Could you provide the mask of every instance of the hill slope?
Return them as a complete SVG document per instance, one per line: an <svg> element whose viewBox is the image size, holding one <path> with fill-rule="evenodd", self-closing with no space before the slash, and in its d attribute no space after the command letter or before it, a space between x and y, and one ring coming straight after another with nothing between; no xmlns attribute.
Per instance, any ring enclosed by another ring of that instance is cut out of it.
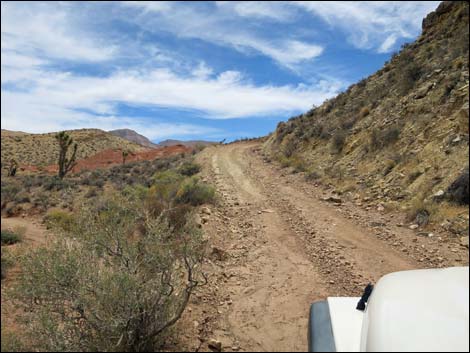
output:
<svg viewBox="0 0 470 353"><path fill-rule="evenodd" d="M460 224L458 232L468 232L468 207L459 207L457 203L468 204L468 125L469 119L468 78L469 5L465 2L442 2L437 9L423 20L422 34L415 42L407 45L378 71L320 106L280 124L264 145L264 152L297 171L306 170L309 179L317 179L356 200L359 205L366 202L381 208L399 209L408 212L410 221L426 221L447 222L452 218ZM442 201L456 189L458 193L451 203L434 201Z"/></svg>
<svg viewBox="0 0 470 353"><path fill-rule="evenodd" d="M155 148L159 146L151 142L148 138L144 136L139 134L133 130L129 129L116 129L118 130L114 130L108 131L108 132L114 135L125 139L143 146L151 148Z"/></svg>
<svg viewBox="0 0 470 353"><path fill-rule="evenodd" d="M58 156L58 149L55 137L55 133L37 134L32 134L15 132L11 132L7 130L1 130L1 156L3 163L7 163L13 158L21 165L44 166L56 163ZM134 152L145 150L146 149L142 146L122 138L98 129L81 129L67 131L78 145L77 159L86 158L104 150L111 149L125 149Z"/></svg>

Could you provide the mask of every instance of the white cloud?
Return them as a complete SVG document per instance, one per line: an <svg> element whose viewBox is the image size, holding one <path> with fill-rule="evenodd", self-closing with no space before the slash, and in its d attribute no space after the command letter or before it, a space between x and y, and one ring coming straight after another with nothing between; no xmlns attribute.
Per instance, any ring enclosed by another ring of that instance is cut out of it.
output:
<svg viewBox="0 0 470 353"><path fill-rule="evenodd" d="M2 51L12 51L37 57L83 61L98 61L109 60L116 51L115 47L99 43L96 38L91 38L82 31L72 28L70 23L71 19L67 10L60 7L58 3L15 3L2 2L1 21Z"/></svg>
<svg viewBox="0 0 470 353"><path fill-rule="evenodd" d="M201 79L205 79L212 75L213 74L213 70L209 67L207 66L205 62L200 62L198 66L194 69L192 71L192 75L197 78Z"/></svg>
<svg viewBox="0 0 470 353"><path fill-rule="evenodd" d="M1 108L2 126L8 129L21 130L27 128L38 131L56 129L60 126L107 126L111 128L131 126L132 121L125 118L111 120L109 116L117 116L116 103L122 103L138 107L165 107L179 109L194 110L197 115L213 119L246 118L256 116L277 116L306 110L313 104L319 104L324 100L334 95L342 85L332 82L328 84L321 82L317 85L285 85L281 86L265 85L257 86L244 80L242 75L235 71L226 71L213 78L207 77L182 76L166 69L159 69L151 71L120 71L107 77L97 77L77 76L72 74L31 69L28 79L30 89L26 91L6 90L2 91L2 103ZM22 81L17 79L14 85L21 85ZM13 76L15 70L9 69Z"/></svg>
<svg viewBox="0 0 470 353"><path fill-rule="evenodd" d="M165 1L122 1L121 3L127 6L134 7L142 9L146 12L164 12L168 11L172 9L172 5L171 2Z"/></svg>
<svg viewBox="0 0 470 353"><path fill-rule="evenodd" d="M270 19L281 22L288 22L293 20L295 16L292 8L287 3L275 1L274 2L264 1L217 1L216 5L226 10L235 12L238 16L251 18Z"/></svg>
<svg viewBox="0 0 470 353"><path fill-rule="evenodd" d="M383 53L390 51L390 50L396 42L398 38L397 37L395 34L390 34L381 45L378 50L378 52Z"/></svg>
<svg viewBox="0 0 470 353"><path fill-rule="evenodd" d="M267 33L261 30L263 27L255 21L248 21L253 17L268 18L280 21L287 20L287 4L239 2L231 3L220 3L214 8L207 9L205 5L192 6L185 3L178 3L169 11L162 11L158 9L154 11L143 3L128 3L124 2L123 5L144 10L139 16L127 18L134 23L151 32L167 31L181 38L196 38L219 45L231 47L243 53L254 52L270 57L281 65L289 68L304 61L313 59L322 54L323 48L319 44L293 38L290 33L285 33L281 36L272 38L272 33Z"/></svg>
<svg viewBox="0 0 470 353"><path fill-rule="evenodd" d="M422 18L437 7L439 1L354 1L296 1L290 3L304 9L321 18L334 28L342 29L352 44L359 48L366 49L375 49L381 52L390 51L395 43L400 38L410 39L420 33Z"/></svg>

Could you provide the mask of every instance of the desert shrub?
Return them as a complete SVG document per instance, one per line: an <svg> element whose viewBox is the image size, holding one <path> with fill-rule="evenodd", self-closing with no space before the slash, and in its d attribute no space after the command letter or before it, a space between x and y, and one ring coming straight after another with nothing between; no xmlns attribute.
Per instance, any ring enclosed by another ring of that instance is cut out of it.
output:
<svg viewBox="0 0 470 353"><path fill-rule="evenodd" d="M189 204L195 206L200 205L206 203L214 202L215 192L214 188L208 185L200 182L197 178L193 177L184 181L179 188L176 195L176 201L179 203L184 203Z"/></svg>
<svg viewBox="0 0 470 353"><path fill-rule="evenodd" d="M398 89L399 95L405 95L411 89L412 89L421 76L422 72L421 68L415 62L411 61L400 71L401 73ZM406 62L407 58L403 57L403 62Z"/></svg>
<svg viewBox="0 0 470 353"><path fill-rule="evenodd" d="M66 231L71 231L76 223L73 215L67 212L59 210L50 210L44 217L44 221L48 228L57 228L62 229Z"/></svg>
<svg viewBox="0 0 470 353"><path fill-rule="evenodd" d="M305 161L300 157L296 155L294 156L292 156L290 161L290 165L293 169L293 173L305 172L307 168L307 165Z"/></svg>
<svg viewBox="0 0 470 353"><path fill-rule="evenodd" d="M310 137L314 137L314 138L322 136L323 130L324 132L324 127L323 125L319 123L315 123L308 131L307 133Z"/></svg>
<svg viewBox="0 0 470 353"><path fill-rule="evenodd" d="M84 198L89 198L96 197L98 195L97 190L95 187L93 187L89 189L84 196L86 197Z"/></svg>
<svg viewBox="0 0 470 353"><path fill-rule="evenodd" d="M155 351L169 328L179 320L193 291L201 282L200 266L205 249L200 232L188 218L185 226L175 231L164 218L152 218L139 202L132 202L126 198L118 196L100 201L97 206L87 205L77 213L77 225L73 230L53 239L47 247L39 247L21 259L22 272L13 297L23 309L29 323L29 338L37 350L56 351Z"/></svg>
<svg viewBox="0 0 470 353"><path fill-rule="evenodd" d="M429 223L432 214L436 212L433 205L425 202L423 196L418 196L413 199L409 208L406 214L407 221L412 221L416 223L421 226L426 225Z"/></svg>
<svg viewBox="0 0 470 353"><path fill-rule="evenodd" d="M7 204L5 207L5 213L7 217L11 217L18 216L23 210L24 209L20 206L22 205L14 204Z"/></svg>
<svg viewBox="0 0 470 353"><path fill-rule="evenodd" d="M20 191L15 197L15 202L19 203L23 203L30 202L30 197L28 193L24 191Z"/></svg>
<svg viewBox="0 0 470 353"><path fill-rule="evenodd" d="M399 127L395 125L384 130L382 140L383 146L386 146L398 141L401 132Z"/></svg>
<svg viewBox="0 0 470 353"><path fill-rule="evenodd" d="M36 193L32 201L33 205L43 210L47 209L49 205L49 197L48 193L44 192L40 192Z"/></svg>
<svg viewBox="0 0 470 353"><path fill-rule="evenodd" d="M16 182L4 182L2 179L1 184L1 200L2 208L4 208L6 204L7 203L14 200L16 195L21 189L20 185Z"/></svg>
<svg viewBox="0 0 470 353"><path fill-rule="evenodd" d="M340 153L342 150L344 146L347 137L347 133L346 132L342 130L338 130L333 136L331 143L332 151L336 153Z"/></svg>
<svg viewBox="0 0 470 353"><path fill-rule="evenodd" d="M412 183L419 177L423 174L423 172L419 170L417 170L409 174L407 180L408 178L408 183Z"/></svg>
<svg viewBox="0 0 470 353"><path fill-rule="evenodd" d="M385 176L389 174L395 167L396 166L396 162L393 160L390 159L386 161L384 169L382 174Z"/></svg>
<svg viewBox="0 0 470 353"><path fill-rule="evenodd" d="M291 162L289 158L285 157L283 154L279 154L277 155L276 156L276 160L281 164L279 165L283 168L285 168L289 167Z"/></svg>
<svg viewBox="0 0 470 353"><path fill-rule="evenodd" d="M184 178L183 176L171 170L168 170L163 172L159 172L154 175L152 179L152 185L149 191L149 197L155 198L166 205L172 204L174 200L182 182Z"/></svg>
<svg viewBox="0 0 470 353"><path fill-rule="evenodd" d="M296 141L294 137L292 136L290 136L284 140L283 143L282 148L282 152L285 157L289 158L295 153L296 147Z"/></svg>
<svg viewBox="0 0 470 353"><path fill-rule="evenodd" d="M370 114L370 109L368 107L365 107L361 108L361 109L359 113L359 117L361 118L365 117Z"/></svg>
<svg viewBox="0 0 470 353"><path fill-rule="evenodd" d="M308 181L313 181L317 180L321 178L321 176L317 171L313 170L309 170L305 175L305 179Z"/></svg>
<svg viewBox="0 0 470 353"><path fill-rule="evenodd" d="M397 125L393 125L381 130L377 128L373 129L370 134L370 148L372 151L381 149L397 141L398 141L401 131L400 127Z"/></svg>
<svg viewBox="0 0 470 353"><path fill-rule="evenodd" d="M17 243L21 241L22 237L21 235L16 232L15 232L8 230L2 230L1 233L1 245L12 245Z"/></svg>
<svg viewBox="0 0 470 353"><path fill-rule="evenodd" d="M86 185L102 188L104 185L106 177L106 171L98 170L98 169L91 172L87 175L81 179L81 184ZM110 169L109 173L112 174L116 171L115 167L114 167Z"/></svg>
<svg viewBox="0 0 470 353"><path fill-rule="evenodd" d="M464 170L451 185L450 185L446 191L446 195L449 201L459 204L464 205L469 205L469 167L467 166Z"/></svg>
<svg viewBox="0 0 470 353"><path fill-rule="evenodd" d="M50 177L44 181L43 186L44 190L49 191L57 191L62 190L68 188L72 188L74 187L74 183L68 180L66 180L62 179L57 176L53 176L55 177Z"/></svg>
<svg viewBox="0 0 470 353"><path fill-rule="evenodd" d="M187 176L192 176L200 172L201 168L202 167L198 164L191 162L184 162L178 170L180 174Z"/></svg>
<svg viewBox="0 0 470 353"><path fill-rule="evenodd" d="M1 279L5 279L7 271L13 264L13 258L10 252L4 247L2 247L1 250ZM2 351L4 351L3 348L3 336L2 339Z"/></svg>
<svg viewBox="0 0 470 353"><path fill-rule="evenodd" d="M352 118L346 119L346 120L341 122L341 128L344 130L349 130L355 125L356 121L356 120L353 116Z"/></svg>

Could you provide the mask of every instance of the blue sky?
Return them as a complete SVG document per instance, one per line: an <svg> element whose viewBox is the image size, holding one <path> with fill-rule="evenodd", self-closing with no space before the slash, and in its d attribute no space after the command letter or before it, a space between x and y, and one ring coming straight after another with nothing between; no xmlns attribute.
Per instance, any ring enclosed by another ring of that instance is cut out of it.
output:
<svg viewBox="0 0 470 353"><path fill-rule="evenodd" d="M375 72L403 43L412 41L420 34L422 18L437 7L439 2L212 2L1 2L1 128L37 133L79 128L97 128L104 129L131 128L155 141L169 138L218 140L265 135L273 130L278 122L305 111L342 91L351 84Z"/></svg>

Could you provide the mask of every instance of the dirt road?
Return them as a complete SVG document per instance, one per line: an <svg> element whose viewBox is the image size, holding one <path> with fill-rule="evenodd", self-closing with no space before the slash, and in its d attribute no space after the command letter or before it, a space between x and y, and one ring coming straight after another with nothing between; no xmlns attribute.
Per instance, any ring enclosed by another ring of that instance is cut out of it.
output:
<svg viewBox="0 0 470 353"><path fill-rule="evenodd" d="M211 338L221 342L224 351L304 351L307 346L307 321L309 306L313 301L332 296L360 296L367 282L376 282L383 274L395 271L425 267L438 267L468 264L467 250L454 243L446 244L441 237L425 238L404 227L394 216L371 212L347 203L333 204L320 200L329 192L305 182L301 176L291 174L263 161L257 143L240 143L206 148L198 158L204 166L204 178L216 186L221 201L203 220L203 228L213 246L214 255L206 269L212 276L209 286L197 294L190 309L195 331L202 343L188 349L206 349Z"/></svg>

